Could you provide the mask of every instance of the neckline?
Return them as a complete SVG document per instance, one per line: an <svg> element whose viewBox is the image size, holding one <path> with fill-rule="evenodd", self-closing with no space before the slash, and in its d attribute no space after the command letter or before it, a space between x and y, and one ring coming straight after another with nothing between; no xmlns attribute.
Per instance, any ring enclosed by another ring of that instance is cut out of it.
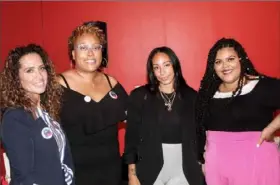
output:
<svg viewBox="0 0 280 185"><path fill-rule="evenodd" d="M114 87L113 87L106 93L104 95L99 101L94 100L93 98L87 95L85 95L81 93L70 88L65 87L62 85L63 88L75 93L76 94L82 97L83 100L82 101L86 103L90 103L93 102L97 104L101 103L109 94L109 93L115 89L119 84L119 83L118 81ZM87 96L90 97L90 101L88 102L87 102L83 99Z"/></svg>
<svg viewBox="0 0 280 185"><path fill-rule="evenodd" d="M244 96L250 94L255 91L255 89L259 86L260 82L261 80L262 82L262 78L257 78L259 79L255 79L250 81L245 85L243 86L241 94L238 96ZM233 92L224 92L216 91L213 97L214 99L218 99L231 98Z"/></svg>
<svg viewBox="0 0 280 185"><path fill-rule="evenodd" d="M169 97L170 96L171 96L175 93L177 92L174 91L170 93L166 93L162 91L159 92Z"/></svg>

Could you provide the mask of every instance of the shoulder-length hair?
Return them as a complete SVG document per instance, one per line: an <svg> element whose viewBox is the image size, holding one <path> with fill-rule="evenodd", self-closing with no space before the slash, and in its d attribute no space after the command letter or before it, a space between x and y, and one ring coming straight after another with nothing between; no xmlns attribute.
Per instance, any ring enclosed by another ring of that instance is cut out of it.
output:
<svg viewBox="0 0 280 185"><path fill-rule="evenodd" d="M30 45L17 47L11 50L8 55L6 59L4 68L0 76L0 105L1 109L12 108L23 108L28 111L34 110L34 106L31 100L27 95L20 82L19 75L20 64L19 61L25 55L34 53L38 54L41 58L47 70L48 80L45 92L41 94L41 99L40 97L42 107L49 113L52 118L59 120L60 101L62 93L62 88L56 80L56 76L55 72L54 67L47 53L41 46L33 44L28 44Z"/></svg>
<svg viewBox="0 0 280 185"><path fill-rule="evenodd" d="M157 92L158 90L159 82L156 77L154 73L153 67L153 63L152 61L154 57L157 53L163 53L167 55L170 59L174 72L175 77L174 78L174 87L175 91L180 90L178 89L182 86L186 86L187 85L182 73L181 67L179 59L175 53L171 48L164 46L160 47L158 47L153 49L150 53L148 58L146 67L147 69L147 79L149 88L151 92Z"/></svg>

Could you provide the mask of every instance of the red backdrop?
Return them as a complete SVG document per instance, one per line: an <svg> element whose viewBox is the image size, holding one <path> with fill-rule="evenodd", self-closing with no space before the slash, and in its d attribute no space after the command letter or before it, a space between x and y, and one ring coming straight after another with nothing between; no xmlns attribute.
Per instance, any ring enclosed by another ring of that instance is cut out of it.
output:
<svg viewBox="0 0 280 185"><path fill-rule="evenodd" d="M109 66L106 70L109 74L117 78L129 93L137 85L145 83L145 63L151 49L158 46L166 45L174 49L182 63L183 73L188 83L197 90L205 68L207 55L210 48L216 40L222 37L234 37L243 44L256 67L259 71L268 75L280 77L280 2L0 2L0 13L1 59L0 68L3 67L3 62L9 50L15 46L34 42L42 45L47 50L56 66L57 73L69 69L70 65L67 53L67 40L73 29L83 22L91 20L99 20L107 22L109 51ZM123 149L123 143L124 129L120 129L120 136L121 152Z"/></svg>

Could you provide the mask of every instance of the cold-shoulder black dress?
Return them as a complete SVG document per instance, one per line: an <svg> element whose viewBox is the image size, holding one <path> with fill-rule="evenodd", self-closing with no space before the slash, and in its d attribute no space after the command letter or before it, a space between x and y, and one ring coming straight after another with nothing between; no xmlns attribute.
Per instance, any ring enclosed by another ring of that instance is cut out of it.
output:
<svg viewBox="0 0 280 185"><path fill-rule="evenodd" d="M126 114L126 109L127 93L119 82L113 88L107 75L106 76L111 90L98 102L96 102L90 98L76 91L72 90L63 76L67 88L64 88L63 103L61 113L61 123L69 140L74 162L75 168L76 185L119 185L121 178L121 160L119 151L118 134L118 122L125 120Z"/></svg>

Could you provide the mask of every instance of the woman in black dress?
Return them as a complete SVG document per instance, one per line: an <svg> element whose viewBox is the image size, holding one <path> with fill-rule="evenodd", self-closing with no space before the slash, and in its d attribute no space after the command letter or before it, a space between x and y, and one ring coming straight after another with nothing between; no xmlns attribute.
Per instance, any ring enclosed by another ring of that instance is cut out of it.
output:
<svg viewBox="0 0 280 185"><path fill-rule="evenodd" d="M101 69L105 66L102 62L102 48L106 41L102 30L95 26L89 24L78 26L73 32L68 41L69 53L73 63L74 68L65 72L60 75L59 80L60 84L64 87L63 104L61 114L61 120L66 133L69 139L76 171L76 185L119 185L121 177L121 160L119 152L118 133L118 127L117 123L125 119L125 103L127 98L127 94L119 82L114 78L103 73Z"/></svg>

